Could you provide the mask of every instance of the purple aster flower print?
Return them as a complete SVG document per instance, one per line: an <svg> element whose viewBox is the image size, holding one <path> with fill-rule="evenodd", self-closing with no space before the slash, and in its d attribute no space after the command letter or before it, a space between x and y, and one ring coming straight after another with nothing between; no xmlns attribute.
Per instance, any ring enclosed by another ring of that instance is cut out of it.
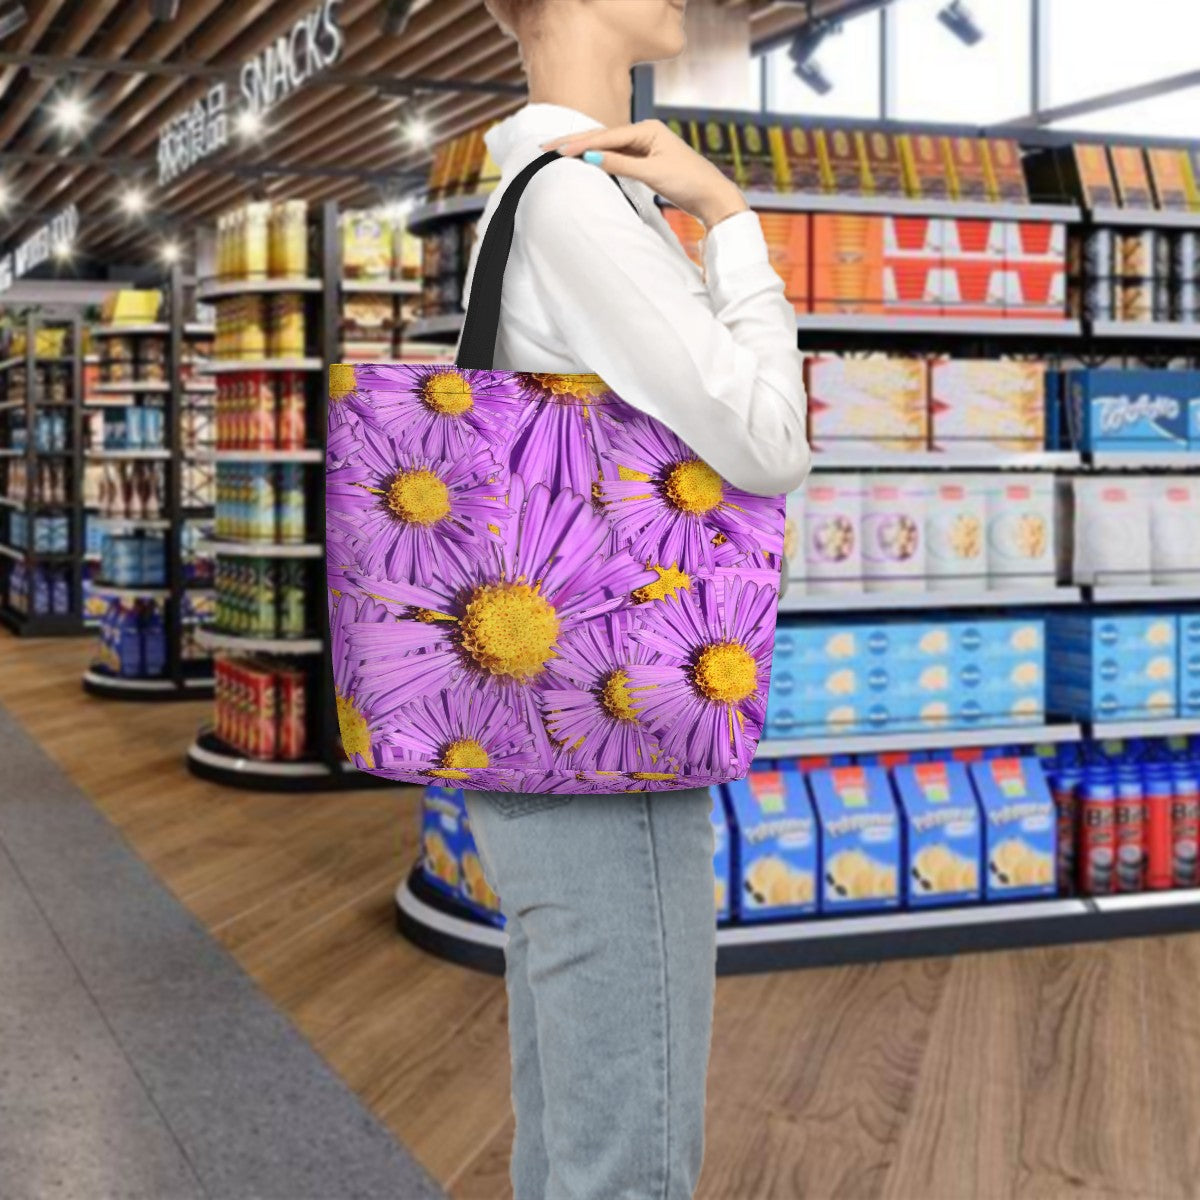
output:
<svg viewBox="0 0 1200 1200"><path fill-rule="evenodd" d="M381 774L404 773L412 782L415 773L421 782L444 782L474 789L490 790L511 785L517 772L524 772L538 765L531 732L519 722L503 696L496 694L445 692L423 697L393 714L394 731L380 761Z"/></svg>
<svg viewBox="0 0 1200 1200"><path fill-rule="evenodd" d="M560 655L549 668L550 682L540 690L540 700L549 735L562 749L563 767L608 772L615 776L612 791L624 790L619 771L638 769L675 778L674 764L666 761L657 743L641 722L639 701L629 690L629 667L655 661L658 655L629 637L633 617L627 611L585 624L561 640Z"/></svg>
<svg viewBox="0 0 1200 1200"><path fill-rule="evenodd" d="M771 566L763 556L782 554L782 499L757 496L729 485L667 428L645 415L628 419L613 433L605 457L609 468L598 490L619 534L638 560L678 568L689 573L742 562Z"/></svg>
<svg viewBox="0 0 1200 1200"><path fill-rule="evenodd" d="M542 483L528 487L520 474L512 475L508 501L512 515L488 555L472 561L449 556L428 585L362 574L353 580L366 593L389 606L399 619L384 625L363 624L350 628L350 643L372 705L391 713L417 697L453 689L503 695L521 720L535 730L541 765L552 766L553 750L543 727L534 692L545 681L547 668L560 654L561 640L587 621L628 606L630 593L653 577L625 552L609 553L609 524L586 497L566 491L554 493Z"/></svg>
<svg viewBox="0 0 1200 1200"><path fill-rule="evenodd" d="M331 431L357 419L352 406L349 402L357 391L356 367L352 364L333 364L330 368L329 378L328 409L328 423Z"/></svg>
<svg viewBox="0 0 1200 1200"><path fill-rule="evenodd" d="M358 448L327 468L328 530L350 545L359 569L369 574L427 583L449 555L472 557L482 554L486 544L494 541L510 514L502 498L508 482L486 448L446 461L404 450L368 420L358 431ZM329 438L330 458L344 448L343 427Z"/></svg>
<svg viewBox="0 0 1200 1200"><path fill-rule="evenodd" d="M383 728L368 706L360 701L358 693L358 677L355 663L347 642L347 629L354 623L380 623L393 619L382 604L367 598L360 598L343 592L330 607L330 625L336 709L343 748L348 759L360 768L375 769L379 762L379 736Z"/></svg>
<svg viewBox="0 0 1200 1200"><path fill-rule="evenodd" d="M695 580L692 591L679 593L674 602L644 607L630 636L657 654L656 662L629 666L629 692L639 706L639 715L667 753L697 771L729 776L729 770L745 768L762 729L769 681L777 590L731 577Z"/></svg>
<svg viewBox="0 0 1200 1200"><path fill-rule="evenodd" d="M357 413L375 416L382 427L402 448L444 461L477 452L481 447L496 449L509 442L520 410L512 377L504 373L466 369L446 364L366 365L356 368L358 391L350 402Z"/></svg>

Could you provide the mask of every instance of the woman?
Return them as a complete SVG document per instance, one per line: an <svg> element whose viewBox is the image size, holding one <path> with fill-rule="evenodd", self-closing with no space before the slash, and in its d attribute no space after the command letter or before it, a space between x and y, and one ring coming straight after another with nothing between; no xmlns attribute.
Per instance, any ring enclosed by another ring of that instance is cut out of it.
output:
<svg viewBox="0 0 1200 1200"><path fill-rule="evenodd" d="M538 172L521 200L504 285L495 369L596 374L624 400L666 423L730 483L763 495L793 490L808 474L804 397L793 310L769 261L759 222L734 184L656 121L629 126L632 66L677 56L684 48L684 0L485 0L490 11L519 42L529 82L530 104L494 127L485 139L503 177L481 220L480 239L503 188L523 167L552 147L570 158ZM467 793L467 807L487 878L499 895L508 926L507 981L516 1128L511 1170L516 1200L682 1200L693 1195L701 1167L715 956L710 794L699 790L615 795ZM655 192L700 219L707 229L703 274L690 262L653 202Z"/></svg>

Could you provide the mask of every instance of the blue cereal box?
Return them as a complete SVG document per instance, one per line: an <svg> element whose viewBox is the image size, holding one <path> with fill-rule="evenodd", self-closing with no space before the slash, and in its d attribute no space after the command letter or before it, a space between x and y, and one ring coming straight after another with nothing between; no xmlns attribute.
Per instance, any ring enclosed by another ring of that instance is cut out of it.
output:
<svg viewBox="0 0 1200 1200"><path fill-rule="evenodd" d="M942 761L896 766L892 773L903 822L904 846L904 900L907 907L914 908L973 902L981 899L980 868L982 853L982 832L979 808L966 766L962 762Z"/></svg>
<svg viewBox="0 0 1200 1200"><path fill-rule="evenodd" d="M1189 717L1200 716L1200 613L1184 613L1179 616L1178 642L1179 710L1180 716Z"/></svg>
<svg viewBox="0 0 1200 1200"><path fill-rule="evenodd" d="M734 878L738 884L735 906L738 917L746 922L780 917L812 915L817 911L816 884L819 868L819 846L816 826L803 775L794 770L774 771L754 770L744 779L725 785L732 822Z"/></svg>
<svg viewBox="0 0 1200 1200"><path fill-rule="evenodd" d="M422 836L422 868L426 880L443 892L457 899L460 895L462 875L461 857L464 846L464 824L466 813L462 790L430 785L425 790L423 801Z"/></svg>
<svg viewBox="0 0 1200 1200"><path fill-rule="evenodd" d="M899 820L885 768L856 766L815 770L808 777L820 829L822 885L821 910L830 913L897 908L900 902L901 841Z"/></svg>
<svg viewBox="0 0 1200 1200"><path fill-rule="evenodd" d="M1056 890L1056 810L1038 759L1011 757L986 760L971 764L970 773L983 814L985 876L984 895L987 900L1011 899L1054 895Z"/></svg>
<svg viewBox="0 0 1200 1200"><path fill-rule="evenodd" d="M732 862L729 824L720 787L711 787L710 792L712 803L710 818L714 835L714 856L713 861L716 916L719 921L729 920L731 912L731 892Z"/></svg>
<svg viewBox="0 0 1200 1200"><path fill-rule="evenodd" d="M499 899L486 878L471 827L469 814L464 803L462 808L460 852L460 881L458 898L466 907L491 924L502 926L506 923L500 909ZM461 804L463 794L459 791L458 796Z"/></svg>
<svg viewBox="0 0 1200 1200"><path fill-rule="evenodd" d="M1066 377L1069 423L1076 448L1086 451L1178 451L1188 449L1190 412L1200 397L1200 372L1162 369L1096 369L1068 371Z"/></svg>

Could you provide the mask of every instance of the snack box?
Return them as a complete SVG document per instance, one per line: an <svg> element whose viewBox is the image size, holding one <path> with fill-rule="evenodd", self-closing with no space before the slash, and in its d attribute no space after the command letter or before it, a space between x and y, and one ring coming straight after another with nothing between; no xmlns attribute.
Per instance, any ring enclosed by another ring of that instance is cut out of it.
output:
<svg viewBox="0 0 1200 1200"><path fill-rule="evenodd" d="M747 922L783 917L808 916L818 911L817 886L820 867L819 845L816 825L804 778L797 770L753 770L746 778L725 785L731 819L733 878L737 883L735 910L741 920Z"/></svg>
<svg viewBox="0 0 1200 1200"><path fill-rule="evenodd" d="M867 191L867 171L861 141L854 132L840 129L824 130L817 147L823 166L823 172L832 190L840 194L860 194Z"/></svg>
<svg viewBox="0 0 1200 1200"><path fill-rule="evenodd" d="M710 816L714 837L714 855L713 859L715 908L718 922L728 920L732 910L732 863L730 826L721 789L713 786L710 790L712 801Z"/></svg>
<svg viewBox="0 0 1200 1200"><path fill-rule="evenodd" d="M1072 441L1082 451L1176 451L1188 447L1190 434L1200 433L1200 371L1153 369L1100 369L1071 370L1064 373L1068 420Z"/></svg>
<svg viewBox="0 0 1200 1200"><path fill-rule="evenodd" d="M967 767L962 762L934 761L892 767L892 776L902 819L904 846L904 906L917 908L976 902L981 898L982 821Z"/></svg>
<svg viewBox="0 0 1200 1200"><path fill-rule="evenodd" d="M696 122L697 133L700 143L700 153L730 178L734 178L736 165L733 128L729 123L716 120L702 120Z"/></svg>
<svg viewBox="0 0 1200 1200"><path fill-rule="evenodd" d="M773 191L778 187L777 166L770 139L768 127L752 120L739 123L729 123L736 182L742 190Z"/></svg>
<svg viewBox="0 0 1200 1200"><path fill-rule="evenodd" d="M905 169L898 136L876 130L857 133L861 155L864 165L866 189L869 194L877 195L902 196L906 195Z"/></svg>
<svg viewBox="0 0 1200 1200"><path fill-rule="evenodd" d="M998 454L1042 450L1046 443L1045 405L1046 371L1044 363L951 359L933 361L929 376L932 445L942 451L990 451Z"/></svg>
<svg viewBox="0 0 1200 1200"><path fill-rule="evenodd" d="M425 878L433 886L456 899L460 896L462 873L461 855L464 849L464 833L463 826L466 813L462 790L430 785L424 791L422 812L422 866Z"/></svg>
<svg viewBox="0 0 1200 1200"><path fill-rule="evenodd" d="M1180 613L1178 621L1179 716L1184 717L1200 716L1200 613L1194 612Z"/></svg>
<svg viewBox="0 0 1200 1200"><path fill-rule="evenodd" d="M1189 208L1194 211L1200 210L1200 146L1194 146L1183 150L1185 182L1189 201Z"/></svg>
<svg viewBox="0 0 1200 1200"><path fill-rule="evenodd" d="M816 451L842 444L891 451L924 451L928 446L927 367L924 359L878 356L858 359L841 357L816 357L805 360L805 372L810 440Z"/></svg>
<svg viewBox="0 0 1200 1200"><path fill-rule="evenodd" d="M948 198L950 194L950 179L940 139L926 134L912 134L900 136L900 150L906 173L908 190L913 196L933 198Z"/></svg>
<svg viewBox="0 0 1200 1200"><path fill-rule="evenodd" d="M1145 152L1158 208L1166 210L1187 210L1189 206L1188 181L1188 165L1185 153L1178 148L1147 147Z"/></svg>
<svg viewBox="0 0 1200 1200"><path fill-rule="evenodd" d="M996 200L1008 202L1028 203L1029 197L1020 148L1016 140L991 138L985 144L985 167L990 192Z"/></svg>
<svg viewBox="0 0 1200 1200"><path fill-rule="evenodd" d="M1056 811L1039 761L1035 758L1010 757L972 763L969 769L982 812L984 829L983 856L985 867L984 897L987 901L1050 896L1056 893Z"/></svg>
<svg viewBox="0 0 1200 1200"><path fill-rule="evenodd" d="M1109 146L1108 150L1121 206L1127 208L1151 208L1155 206L1145 159L1141 147L1133 146Z"/></svg>
<svg viewBox="0 0 1200 1200"><path fill-rule="evenodd" d="M460 886L458 898L467 908L490 923L502 927L506 922L500 910L499 899L485 876L475 840L471 828L470 817L464 805L462 819L462 847L460 855Z"/></svg>
<svg viewBox="0 0 1200 1200"><path fill-rule="evenodd" d="M981 139L965 137L947 137L942 140L952 197L965 200L990 200L988 186L988 169L986 155L986 143Z"/></svg>
<svg viewBox="0 0 1200 1200"><path fill-rule="evenodd" d="M830 181L825 169L821 146L823 136L821 131L792 126L786 128L772 127L770 134L775 155L780 188L785 191L818 193L830 190Z"/></svg>
<svg viewBox="0 0 1200 1200"><path fill-rule="evenodd" d="M1001 669L1006 665L1028 660L1044 661L1047 632L1045 618L1035 617L1024 620L992 619L956 622L953 626L953 658L956 665L972 662L998 665Z"/></svg>
<svg viewBox="0 0 1200 1200"><path fill-rule="evenodd" d="M899 908L900 900L900 877L902 861L900 824L886 769L880 767L851 766L814 770L807 776L820 831L822 888L820 903L823 914Z"/></svg>

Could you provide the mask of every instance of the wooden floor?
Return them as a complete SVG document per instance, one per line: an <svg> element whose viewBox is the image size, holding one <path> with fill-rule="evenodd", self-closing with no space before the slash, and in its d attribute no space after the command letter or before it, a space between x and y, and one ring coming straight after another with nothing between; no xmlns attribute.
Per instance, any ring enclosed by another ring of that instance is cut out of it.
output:
<svg viewBox="0 0 1200 1200"><path fill-rule="evenodd" d="M722 980L719 984L702 1200L893 1198L897 1200L1052 1197L1188 1198L1200 1195L1200 938L1190 937ZM238 793L196 780L183 768L184 751L207 705L130 705L85 697L78 681L88 651L85 641L24 642L0 635L0 699L116 824L173 891L198 915L363 1099L456 1198L494 1200L508 1196L507 1155L511 1134L504 998L501 982L438 962L398 939L393 927L392 891L416 851L417 792L408 790L305 797Z"/></svg>

